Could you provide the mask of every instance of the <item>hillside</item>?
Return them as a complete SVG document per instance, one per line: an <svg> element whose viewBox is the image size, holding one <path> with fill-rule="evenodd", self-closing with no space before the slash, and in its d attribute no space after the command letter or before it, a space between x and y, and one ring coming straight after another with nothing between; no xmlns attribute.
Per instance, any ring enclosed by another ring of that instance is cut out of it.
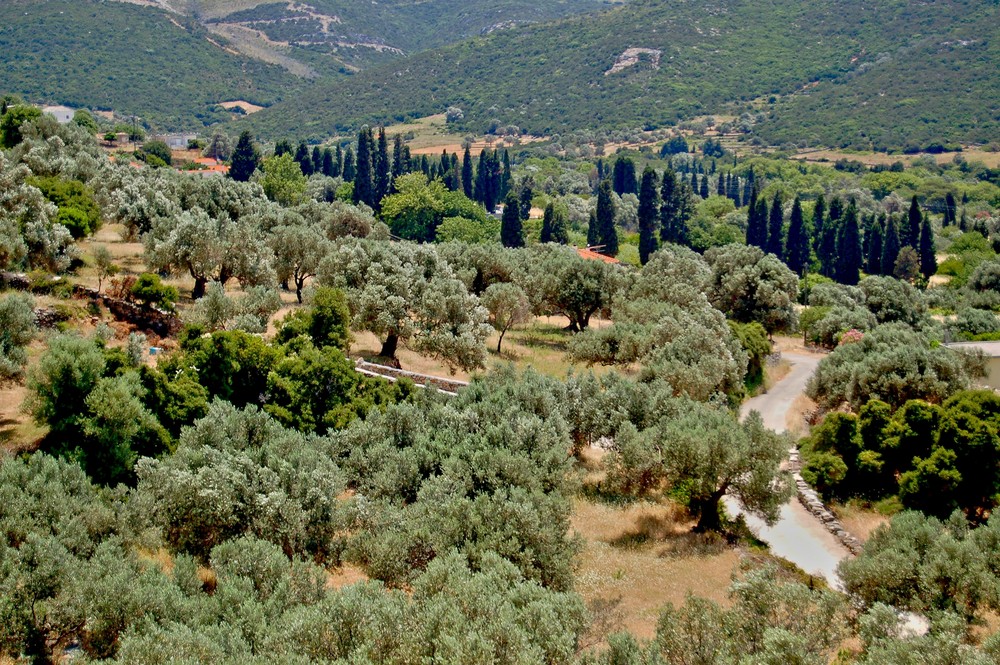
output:
<svg viewBox="0 0 1000 665"><path fill-rule="evenodd" d="M944 0L932 3L795 0L773 0L765 5L747 0L714 0L707 2L638 0L600 14L500 31L359 74L346 82L315 86L294 100L253 117L247 124L266 135L318 137L367 122L383 122L438 113L451 104L464 109L468 129L480 131L493 121L537 133L561 132L590 127L662 127L699 114L747 111L751 100L784 95L756 130L773 139L801 141L808 128L807 139L829 144L851 144L859 122L870 123L878 145L902 145L906 138L934 118L950 119L933 125L935 140L973 140L997 127L996 114L976 114L975 108L996 107L996 69L997 3L990 0ZM978 48L949 48L950 57L939 57L936 44L959 43L970 30L978 30ZM861 105L857 100L875 90L880 97L878 104ZM937 94L918 94L926 85L938 85ZM792 94L820 81L808 96ZM919 113L898 113L907 103L919 109Z"/></svg>
<svg viewBox="0 0 1000 665"><path fill-rule="evenodd" d="M216 108L217 103L240 98L261 105L272 104L302 83L282 68L239 55L191 20L154 9L126 4L97 2L93 0L6 0L0 3L0 50L4 55L0 88L35 101L113 110L139 116L154 127L169 129L195 126L228 120L230 115Z"/></svg>
<svg viewBox="0 0 1000 665"><path fill-rule="evenodd" d="M6 0L0 3L0 48L4 54L0 93L15 92L32 100L114 110L137 115L158 129L194 128L232 118L216 106L218 102L242 99L265 106L295 95L314 78L335 77L326 87L339 85L345 75L425 49L440 46L505 25L541 21L606 6L605 0L502 0L470 0L457 9L447 0L388 0L384 2L359 3L346 0L313 0L309 3L247 0L132 0L124 3L93 0Z"/></svg>

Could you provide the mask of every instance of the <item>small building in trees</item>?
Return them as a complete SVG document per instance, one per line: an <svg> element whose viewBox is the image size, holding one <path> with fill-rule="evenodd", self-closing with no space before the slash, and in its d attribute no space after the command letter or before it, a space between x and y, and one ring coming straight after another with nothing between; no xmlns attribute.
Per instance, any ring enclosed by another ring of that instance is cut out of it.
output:
<svg viewBox="0 0 1000 665"><path fill-rule="evenodd" d="M577 253L581 258L589 260L599 260L611 264L618 264L621 262L616 258L602 254L590 248L576 248Z"/></svg>
<svg viewBox="0 0 1000 665"><path fill-rule="evenodd" d="M1000 390L1000 341L975 341L971 342L957 342L946 344L949 348L953 348L965 351L981 351L984 355L986 360L985 367L987 376L974 379L974 383L993 390Z"/></svg>
<svg viewBox="0 0 1000 665"><path fill-rule="evenodd" d="M54 106L46 106L41 109L43 113L54 116L59 124L69 124L73 120L76 110L69 107L60 105L56 105Z"/></svg>

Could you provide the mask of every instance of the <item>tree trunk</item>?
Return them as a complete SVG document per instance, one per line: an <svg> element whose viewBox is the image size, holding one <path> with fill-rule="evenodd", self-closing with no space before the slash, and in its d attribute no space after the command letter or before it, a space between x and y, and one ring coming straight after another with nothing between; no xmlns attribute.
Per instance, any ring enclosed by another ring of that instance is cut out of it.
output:
<svg viewBox="0 0 1000 665"><path fill-rule="evenodd" d="M303 300L302 295L302 291L305 278L303 277L301 280L297 278L295 279L296 291L295 290L298 303L302 304Z"/></svg>
<svg viewBox="0 0 1000 665"><path fill-rule="evenodd" d="M500 355L501 353L501 346L504 335L506 331L501 331L500 334L498 341L497 348L497 354Z"/></svg>
<svg viewBox="0 0 1000 665"><path fill-rule="evenodd" d="M207 283L207 277L196 277L192 293L192 298L196 300L201 298L205 295Z"/></svg>
<svg viewBox="0 0 1000 665"><path fill-rule="evenodd" d="M399 339L397 334L389 334L383 344L380 353L380 355L386 358L395 359Z"/></svg>
<svg viewBox="0 0 1000 665"><path fill-rule="evenodd" d="M694 530L700 533L710 531L721 531L721 522L719 512L719 503L726 492L729 486L727 482L718 490L706 498L695 504L699 510L699 520Z"/></svg>

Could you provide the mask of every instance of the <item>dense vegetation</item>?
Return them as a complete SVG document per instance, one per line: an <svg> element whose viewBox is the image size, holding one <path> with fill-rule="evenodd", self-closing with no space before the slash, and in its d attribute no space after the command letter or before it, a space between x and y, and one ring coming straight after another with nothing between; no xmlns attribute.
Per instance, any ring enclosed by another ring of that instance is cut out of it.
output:
<svg viewBox="0 0 1000 665"><path fill-rule="evenodd" d="M86 309L39 336L31 296L0 296L0 381L22 382L39 440L16 455L0 456L0 656L48 663L71 649L93 662L264 662L725 663L997 663L998 642L976 626L1000 606L994 509L1000 497L999 404L993 393L971 390L983 358L943 346L941 340L1000 332L1000 216L996 171L960 160L942 167L927 160L872 171L855 163L811 167L774 156L737 159L716 142L591 159L576 145L562 153L494 151L415 158L402 142L366 127L349 149L282 142L266 151L246 132L233 145L229 178L182 174L160 162L109 159L79 122L64 126L14 105L0 120L8 147L0 156L0 269L28 272L22 282L58 310ZM834 350L822 360L808 389L825 418L802 444L805 475L830 497L882 500L884 509L912 508L875 533L858 558L841 566L845 594L760 562L739 519L731 521L721 502L727 493L764 521L775 521L792 485L780 468L792 441L765 428L759 415L737 418L739 403L763 383L775 333L798 333ZM605 608L584 604L577 567L581 545L570 520L577 502L594 499L677 511L693 542L747 549L725 605L697 598L663 609L651 639L608 630ZM530 315L563 317L568 358L617 370L550 375L496 364L453 394L362 375L348 356L352 335L373 334L383 363L399 362L403 348L456 370L479 371L488 365L487 339ZM151 363L144 333L112 331L96 298L73 304L68 282L84 273L146 315L176 307L185 327ZM109 249L86 240L103 223L117 223L124 239L142 242L141 270L117 268ZM920 612L931 625L927 635L909 637L900 611ZM604 256L576 250L586 241ZM601 644L584 640L596 625Z"/></svg>
<svg viewBox="0 0 1000 665"><path fill-rule="evenodd" d="M994 44L980 36L995 33L998 18L996 3L964 0L920 4L892 2L869 8L850 1L827 3L782 1L763 9L749 2L667 3L640 0L594 16L508 30L409 58L406 62L369 70L343 84L315 86L294 102L253 117L252 127L270 136L293 133L318 138L368 122L383 122L440 113L452 105L463 110L462 126L477 132L492 127L514 127L536 134L564 133L585 128L666 127L696 116L728 112L738 117L737 131L759 132L766 141L902 148L911 143L986 141L995 136L995 120L980 102L996 98ZM651 49L633 65L611 74L617 58L630 48ZM747 102L772 96L783 96L762 111ZM821 84L800 100L797 92L815 82ZM826 103L830 95L838 95L835 106Z"/></svg>

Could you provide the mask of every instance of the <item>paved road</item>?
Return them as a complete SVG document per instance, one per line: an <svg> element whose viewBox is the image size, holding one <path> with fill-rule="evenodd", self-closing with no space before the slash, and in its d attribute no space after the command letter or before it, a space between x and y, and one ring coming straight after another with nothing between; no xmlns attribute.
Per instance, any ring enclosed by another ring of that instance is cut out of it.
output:
<svg viewBox="0 0 1000 665"><path fill-rule="evenodd" d="M793 497L790 502L782 507L780 518L774 526L768 526L759 519L749 514L744 515L748 524L760 538L768 543L773 553L794 563L808 573L824 577L834 587L840 587L840 581L836 574L837 563L850 555L849 551L824 529L818 521ZM818 357L785 352L782 357L793 364L789 374L769 391L746 402L741 409L743 417L753 410L760 412L766 426L782 433L786 428L786 415L796 398L803 393L807 382L818 364ZM742 511L738 501L731 497L726 497L725 502L728 511L734 515Z"/></svg>

